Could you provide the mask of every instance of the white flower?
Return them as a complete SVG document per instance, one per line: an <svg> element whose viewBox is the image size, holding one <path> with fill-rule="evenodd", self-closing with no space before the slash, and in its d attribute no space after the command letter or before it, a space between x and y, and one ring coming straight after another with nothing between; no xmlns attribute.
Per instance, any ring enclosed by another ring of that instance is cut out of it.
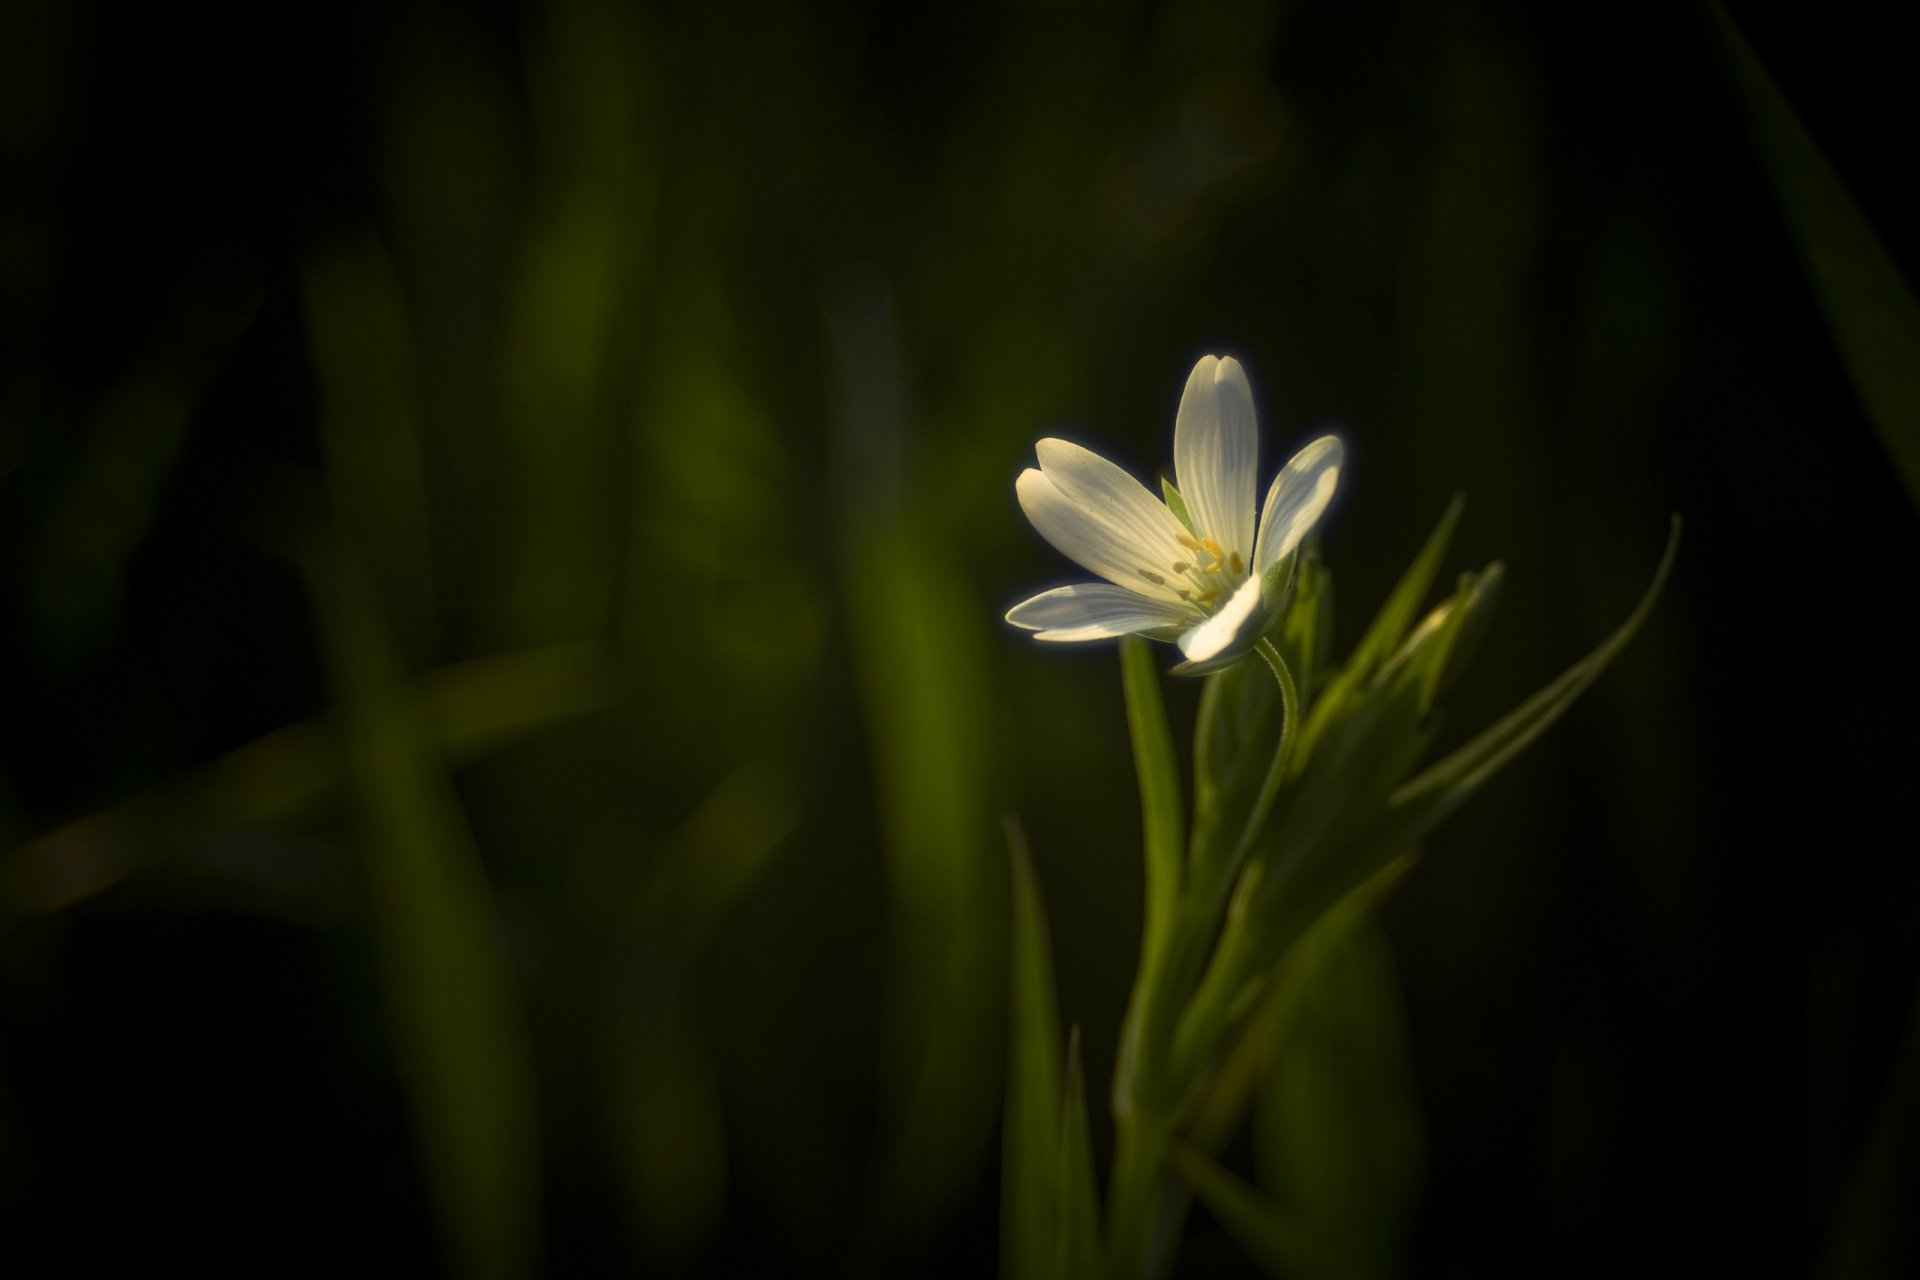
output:
<svg viewBox="0 0 1920 1280"><path fill-rule="evenodd" d="M1192 528L1127 472L1097 454L1061 439L1042 439L1035 448L1040 467L1024 470L1015 485L1021 506L1038 532L1060 552L1108 581L1055 587L1010 609L1006 620L1046 641L1093 641L1131 634L1175 641L1189 665L1217 666L1246 653L1274 621L1268 612L1285 586L1282 574L1266 581L1323 514L1336 487L1344 447L1336 436L1322 436L1298 452L1276 476L1254 523L1258 441L1249 385L1237 360L1206 356L1195 366L1183 394L1175 425L1174 456L1178 493Z"/></svg>

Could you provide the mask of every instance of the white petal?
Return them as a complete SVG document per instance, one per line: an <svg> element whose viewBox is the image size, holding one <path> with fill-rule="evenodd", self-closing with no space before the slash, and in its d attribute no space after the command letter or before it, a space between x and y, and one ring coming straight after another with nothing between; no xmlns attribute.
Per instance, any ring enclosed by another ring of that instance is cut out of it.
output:
<svg viewBox="0 0 1920 1280"><path fill-rule="evenodd" d="M1172 588L1143 577L1142 569L1166 576L1179 545L1169 536L1157 546L1145 547L1132 525L1115 520L1110 509L1089 508L1071 500L1049 475L1037 469L1027 469L1016 480L1016 492L1022 508L1037 531L1060 552L1087 569L1131 591L1174 604L1179 600Z"/></svg>
<svg viewBox="0 0 1920 1280"><path fill-rule="evenodd" d="M1250 387L1236 359L1206 356L1195 367L1186 385L1176 419L1174 449L1177 484L1199 535L1215 537L1226 552L1238 552L1250 562L1254 538L1254 507L1257 471L1257 431Z"/></svg>
<svg viewBox="0 0 1920 1280"><path fill-rule="evenodd" d="M1261 581L1256 575L1240 585L1218 612L1180 636L1177 643L1183 655L1189 662L1202 663L1251 647L1263 632L1266 619L1261 607Z"/></svg>
<svg viewBox="0 0 1920 1280"><path fill-rule="evenodd" d="M1139 565L1165 575L1175 561L1192 558L1177 542L1185 530L1165 504L1125 470L1090 450L1064 440L1042 438L1035 447L1042 472L1069 502L1110 529L1117 538L1133 546ZM1136 586L1140 580L1136 578L1120 585Z"/></svg>
<svg viewBox="0 0 1920 1280"><path fill-rule="evenodd" d="M1343 444L1337 437L1328 434L1312 442L1299 451L1277 475L1264 502L1258 533L1253 575L1256 580L1283 556L1292 551L1324 513L1336 488L1343 456Z"/></svg>
<svg viewBox="0 0 1920 1280"><path fill-rule="evenodd" d="M1179 606L1147 598L1124 588L1107 584L1078 584L1045 591L1015 606L1005 617L1010 624L1038 632L1037 639L1051 641L1088 641L1144 632L1177 630L1191 619L1191 611Z"/></svg>

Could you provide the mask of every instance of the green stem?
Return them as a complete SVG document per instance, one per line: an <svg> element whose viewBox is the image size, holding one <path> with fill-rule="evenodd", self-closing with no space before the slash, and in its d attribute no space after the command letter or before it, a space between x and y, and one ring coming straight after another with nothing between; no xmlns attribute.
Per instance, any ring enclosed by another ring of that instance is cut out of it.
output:
<svg viewBox="0 0 1920 1280"><path fill-rule="evenodd" d="M1143 973L1144 1001L1129 1013L1121 1079L1116 1079L1116 1150L1108 1204L1109 1272L1117 1280L1141 1280L1157 1271L1166 1258L1158 1233L1165 1198L1167 1155L1175 1124L1169 1101L1177 1107L1186 1090L1162 1075L1167 1054L1153 1055L1148 1043L1166 1019L1166 1012L1199 975L1206 945L1213 940L1234 884L1253 849L1287 777L1298 732L1299 706L1296 684L1284 659L1270 640L1262 638L1257 647L1279 683L1283 706L1282 734L1255 803L1229 862L1203 891L1204 899L1190 899L1158 960Z"/></svg>
<svg viewBox="0 0 1920 1280"><path fill-rule="evenodd" d="M1283 706L1283 721L1280 740L1255 805L1236 848L1224 880L1230 885L1249 855L1284 782L1291 762L1298 731L1299 712L1298 693L1288 665L1272 641L1264 636L1257 644L1258 650L1273 672L1279 685Z"/></svg>
<svg viewBox="0 0 1920 1280"><path fill-rule="evenodd" d="M1137 1109L1130 1114L1117 1117L1115 1159L1109 1195L1109 1249L1107 1274L1114 1280L1145 1280L1152 1272L1156 1222L1159 1215L1171 1131L1166 1115Z"/></svg>

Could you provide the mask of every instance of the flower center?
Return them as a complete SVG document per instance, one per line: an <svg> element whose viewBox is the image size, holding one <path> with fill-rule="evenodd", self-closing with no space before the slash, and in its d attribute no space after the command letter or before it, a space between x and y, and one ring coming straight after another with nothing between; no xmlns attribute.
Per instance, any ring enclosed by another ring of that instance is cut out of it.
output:
<svg viewBox="0 0 1920 1280"><path fill-rule="evenodd" d="M1191 554L1192 558L1170 561L1167 574L1147 567L1138 570L1143 579L1157 586L1170 586L1181 600L1209 614L1223 595L1230 594L1246 573L1245 562L1238 551L1225 549L1213 536L1194 537L1184 532L1176 535L1179 545ZM1171 585L1181 581L1186 585Z"/></svg>

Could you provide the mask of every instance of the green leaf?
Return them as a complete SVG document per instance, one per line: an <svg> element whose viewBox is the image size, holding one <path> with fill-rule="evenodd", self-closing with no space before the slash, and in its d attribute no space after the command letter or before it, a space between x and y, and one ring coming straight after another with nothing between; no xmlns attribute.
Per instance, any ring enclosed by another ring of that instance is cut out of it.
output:
<svg viewBox="0 0 1920 1280"><path fill-rule="evenodd" d="M829 291L826 311L833 358L838 465L849 484L847 502L833 503L847 635L864 712L886 875L891 943L879 1165L870 1181L876 1192L859 1231L876 1256L919 1249L972 1192L991 1150L994 1080L978 1064L998 1056L1007 955L1004 868L993 833L991 627L958 560L955 512L931 498L937 476L915 477L906 464L922 412L914 405L891 306L881 282L847 280Z"/></svg>
<svg viewBox="0 0 1920 1280"><path fill-rule="evenodd" d="M1062 1080L1058 1009L1044 906L1022 829L1010 818L1006 831L1012 871L1012 917L1009 1052L1003 1140L1003 1182L1001 1211L1002 1273L1011 1280L1044 1280L1054 1274L1061 1211L1057 1193L1062 1165Z"/></svg>
<svg viewBox="0 0 1920 1280"><path fill-rule="evenodd" d="M1708 5L1736 94L1744 109L1760 160L1852 385L1913 501L1920 505L1920 303L1857 204L1768 72L1719 3Z"/></svg>
<svg viewBox="0 0 1920 1280"><path fill-rule="evenodd" d="M1054 1274L1063 1277L1093 1277L1099 1261L1099 1207L1091 1148L1079 1026L1071 1030L1067 1050L1060 1147L1058 1256L1059 1264Z"/></svg>
<svg viewBox="0 0 1920 1280"><path fill-rule="evenodd" d="M334 725L316 720L279 728L170 782L23 844L0 865L0 919L13 912L49 912L65 909L215 833L286 820L312 810L334 791L340 780L339 755L334 746ZM423 725L448 763L457 767L552 723L606 708L614 688L603 648L587 642L568 642L476 659L437 669L423 676L411 716Z"/></svg>
<svg viewBox="0 0 1920 1280"><path fill-rule="evenodd" d="M1295 951L1313 950L1308 965L1293 966L1284 1028L1256 1096L1253 1132L1261 1184L1268 1193L1294 1210L1315 1233L1377 1274L1401 1274L1401 1257L1421 1189L1425 1142L1409 1052L1405 1010L1390 945L1374 917L1349 899L1312 929Z"/></svg>
<svg viewBox="0 0 1920 1280"><path fill-rule="evenodd" d="M1143 970L1157 963L1177 904L1181 882L1185 828L1175 752L1167 721L1157 673L1147 642L1132 635L1120 639L1124 694L1141 799L1145 857L1146 899L1144 913Z"/></svg>
<svg viewBox="0 0 1920 1280"><path fill-rule="evenodd" d="M1464 575L1457 603L1461 616L1458 631L1449 644L1433 697L1444 694L1452 687L1478 650L1488 630L1503 589L1505 569L1501 562L1490 563L1479 575Z"/></svg>
<svg viewBox="0 0 1920 1280"><path fill-rule="evenodd" d="M1522 706L1441 761L1394 790L1379 821L1318 859L1287 883L1285 895L1274 900L1264 922L1271 938L1287 945L1356 888L1405 853L1561 715L1636 634L1660 594L1677 553L1681 524L1676 516L1664 554L1649 587L1627 620L1594 650Z"/></svg>
<svg viewBox="0 0 1920 1280"><path fill-rule="evenodd" d="M1598 647L1506 717L1401 787L1391 799L1400 825L1416 825L1423 834L1550 726L1611 662L1640 629L1662 591L1678 550L1681 526L1676 515L1666 547L1650 586L1625 622Z"/></svg>
<svg viewBox="0 0 1920 1280"><path fill-rule="evenodd" d="M1464 498L1456 494L1418 555L1390 594L1363 637L1306 720L1295 767L1304 766L1333 719L1344 711L1347 701L1368 677L1398 648L1431 587L1464 506Z"/></svg>
<svg viewBox="0 0 1920 1280"><path fill-rule="evenodd" d="M469 830L430 734L419 715L365 579L345 552L313 568L316 607L325 635L328 672L335 692L345 774L356 815L394 1032L436 1206L457 1274L476 1278L530 1275L536 1251L540 1181L529 1048L500 946L490 893Z"/></svg>
<svg viewBox="0 0 1920 1280"><path fill-rule="evenodd" d="M1329 1242L1316 1236L1297 1215L1285 1210L1189 1145L1179 1144L1169 1152L1169 1163L1201 1202L1258 1264L1274 1275L1333 1278L1370 1275L1352 1259L1342 1256Z"/></svg>
<svg viewBox="0 0 1920 1280"><path fill-rule="evenodd" d="M1292 604L1283 617L1276 642L1295 677L1304 705L1311 702L1313 690L1318 686L1322 668L1330 656L1326 645L1331 633L1331 574L1316 555L1303 554L1299 559Z"/></svg>
<svg viewBox="0 0 1920 1280"><path fill-rule="evenodd" d="M1189 1138L1200 1151L1218 1152L1239 1132L1255 1088L1292 1029L1321 962L1341 946L1344 935L1369 913L1413 866L1411 857L1393 862L1327 912L1286 953L1265 984L1256 1010L1248 1017L1218 1070L1208 1077L1203 1091L1195 1098Z"/></svg>

